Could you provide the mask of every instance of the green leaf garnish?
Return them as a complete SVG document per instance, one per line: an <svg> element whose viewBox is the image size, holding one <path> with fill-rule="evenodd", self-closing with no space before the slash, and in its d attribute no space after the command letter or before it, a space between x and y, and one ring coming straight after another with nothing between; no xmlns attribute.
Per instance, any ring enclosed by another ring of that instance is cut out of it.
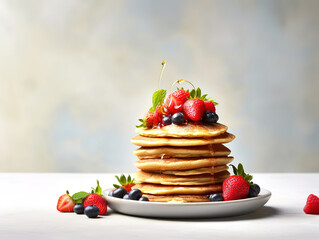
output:
<svg viewBox="0 0 319 240"><path fill-rule="evenodd" d="M165 98L166 94L167 91L165 89L161 89L159 90L158 90L153 93L152 100L152 104L153 104L149 111L154 112L155 112L157 106L164 103Z"/></svg>
<svg viewBox="0 0 319 240"><path fill-rule="evenodd" d="M117 188L121 186L124 186L128 184L134 184L134 180L136 179L132 178L129 174L126 178L124 174L121 174L121 175L119 178L116 174L115 177L118 181L120 184L121 185L115 184L112 185L116 188Z"/></svg>

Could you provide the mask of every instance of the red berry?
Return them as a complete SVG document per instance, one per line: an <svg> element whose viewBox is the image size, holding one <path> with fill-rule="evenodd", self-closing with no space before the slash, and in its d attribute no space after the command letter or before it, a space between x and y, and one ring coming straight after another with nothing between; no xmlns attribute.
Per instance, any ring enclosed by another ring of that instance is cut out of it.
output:
<svg viewBox="0 0 319 240"><path fill-rule="evenodd" d="M132 190L131 188L136 184L133 183L124 185L123 186L126 190L128 193Z"/></svg>
<svg viewBox="0 0 319 240"><path fill-rule="evenodd" d="M205 105L203 100L199 99L190 99L186 101L183 106L183 112L186 117L193 121L200 121L202 116L205 111Z"/></svg>
<svg viewBox="0 0 319 240"><path fill-rule="evenodd" d="M182 90L176 90L167 97L165 101L165 107L170 114L173 114L182 111L183 105L187 100L190 96L190 94L188 91Z"/></svg>
<svg viewBox="0 0 319 240"><path fill-rule="evenodd" d="M215 106L213 102L211 101L204 101L206 111L210 111L215 112L216 110L215 111Z"/></svg>
<svg viewBox="0 0 319 240"><path fill-rule="evenodd" d="M304 209L303 209L306 214L319 214L319 199L316 195L310 194L307 199L306 205L305 205Z"/></svg>
<svg viewBox="0 0 319 240"><path fill-rule="evenodd" d="M224 180L222 188L223 190L223 197L225 201L230 200L234 200L246 198L249 192L249 184L245 178L241 176L237 175L234 175L229 177Z"/></svg>
<svg viewBox="0 0 319 240"><path fill-rule="evenodd" d="M94 193L89 195L83 200L83 205L85 209L88 206L93 205L99 208L100 212L100 215L105 215L107 211L107 203L105 198L100 195Z"/></svg>
<svg viewBox="0 0 319 240"><path fill-rule="evenodd" d="M153 125L156 126L161 123L162 123L162 119L164 114L165 114L164 108L164 104L161 104L156 107L156 112L155 110L153 121Z"/></svg>
<svg viewBox="0 0 319 240"><path fill-rule="evenodd" d="M148 111L144 117L144 119L146 123L146 127L151 128L153 126L154 118L154 113L149 111Z"/></svg>
<svg viewBox="0 0 319 240"><path fill-rule="evenodd" d="M75 203L71 197L67 194L63 194L65 195L60 196L58 200L57 206L57 210L61 212L73 212L73 209L75 205Z"/></svg>

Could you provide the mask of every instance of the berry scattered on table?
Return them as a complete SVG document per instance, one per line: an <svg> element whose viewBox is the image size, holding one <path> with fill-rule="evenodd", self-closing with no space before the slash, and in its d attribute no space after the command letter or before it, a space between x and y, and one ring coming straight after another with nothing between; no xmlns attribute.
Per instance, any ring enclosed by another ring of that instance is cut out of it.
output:
<svg viewBox="0 0 319 240"><path fill-rule="evenodd" d="M134 200L138 200L142 197L142 193L141 190L137 189L133 189L128 195L129 199Z"/></svg>
<svg viewBox="0 0 319 240"><path fill-rule="evenodd" d="M304 208L305 209L303 209L306 214L319 214L319 199L316 195L312 194L310 194L307 199L306 204Z"/></svg>
<svg viewBox="0 0 319 240"><path fill-rule="evenodd" d="M202 120L205 124L206 123L210 124L215 123L217 122L219 118L217 114L211 111L205 111L203 115Z"/></svg>
<svg viewBox="0 0 319 240"><path fill-rule="evenodd" d="M93 205L90 205L86 207L84 211L85 215L90 218L96 218L100 213L100 211L98 207Z"/></svg>
<svg viewBox="0 0 319 240"><path fill-rule="evenodd" d="M139 201L149 201L149 199L147 197L143 196L140 198L139 197Z"/></svg>
<svg viewBox="0 0 319 240"><path fill-rule="evenodd" d="M205 105L203 100L196 98L194 99L190 99L185 102L183 106L183 112L186 116L186 117L195 122L200 121L205 110Z"/></svg>
<svg viewBox="0 0 319 240"><path fill-rule="evenodd" d="M214 202L217 201L224 201L224 199L222 193L216 193L209 195L209 197L208 197L210 201Z"/></svg>
<svg viewBox="0 0 319 240"><path fill-rule="evenodd" d="M127 192L130 192L132 187L136 184L134 182L134 178L132 178L129 174L127 177L123 174L122 173L120 177L116 176L115 176L118 181L120 185L114 184L113 185L115 188L119 188L121 186L125 188ZM121 197L122 198L124 195Z"/></svg>
<svg viewBox="0 0 319 240"><path fill-rule="evenodd" d="M119 187L117 188L113 191L113 192L112 196L118 198L123 198L126 193L127 195L127 192L125 188L123 187Z"/></svg>
<svg viewBox="0 0 319 240"><path fill-rule="evenodd" d="M79 203L81 204L77 204L73 207L75 208L73 209L76 214L83 214L84 212L84 208L83 204Z"/></svg>
<svg viewBox="0 0 319 240"><path fill-rule="evenodd" d="M99 208L100 215L105 215L107 211L107 204L106 200L102 195L101 193L102 191L101 187L99 185L99 181L97 181L97 187L91 191L93 192L84 198L82 203L84 207L85 208L91 205L93 205Z"/></svg>
<svg viewBox="0 0 319 240"><path fill-rule="evenodd" d="M61 212L73 212L73 209L75 205L75 202L69 194L68 190L65 194L59 197L57 204L57 210Z"/></svg>
<svg viewBox="0 0 319 240"><path fill-rule="evenodd" d="M172 123L177 125L181 125L184 121L184 117L183 113L179 112L180 113L176 113L172 115Z"/></svg>

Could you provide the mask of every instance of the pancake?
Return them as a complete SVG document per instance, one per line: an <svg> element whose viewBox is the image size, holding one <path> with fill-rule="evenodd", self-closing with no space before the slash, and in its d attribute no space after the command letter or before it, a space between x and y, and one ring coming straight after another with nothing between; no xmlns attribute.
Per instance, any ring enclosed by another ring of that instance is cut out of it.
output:
<svg viewBox="0 0 319 240"><path fill-rule="evenodd" d="M140 169L146 171L159 171L182 170L187 170L199 168L211 167L225 165L229 163L233 160L233 157L219 157L215 158L201 158L179 159L174 158L166 159L151 159L139 160L135 162L135 166Z"/></svg>
<svg viewBox="0 0 319 240"><path fill-rule="evenodd" d="M186 138L191 138L212 137L217 136L222 134L226 132L228 128L227 126L217 123L212 124L208 125L200 124L191 124L189 123L185 125L178 125L172 124L159 128L150 129L146 128L136 128L136 131L139 135L147 137L165 137Z"/></svg>
<svg viewBox="0 0 319 240"><path fill-rule="evenodd" d="M167 185L206 185L220 183L224 181L231 174L227 171L225 171L214 174L215 175L207 174L196 175L184 176L168 175L157 173L146 172L139 170L141 171L139 171L135 173L135 177L136 183L149 183Z"/></svg>
<svg viewBox="0 0 319 240"><path fill-rule="evenodd" d="M190 175L211 174L211 175L213 174L224 171L228 170L228 166L224 165L220 166L203 168L200 168L188 170L181 170L183 171L178 170L160 171L157 173L160 173L168 175L187 176ZM156 172L158 171L154 171Z"/></svg>
<svg viewBox="0 0 319 240"><path fill-rule="evenodd" d="M208 199L206 195L163 195L163 196L147 194L144 194L142 195L148 198L150 202L178 202L182 203L191 202L208 202L210 201L209 198Z"/></svg>
<svg viewBox="0 0 319 240"><path fill-rule="evenodd" d="M135 150L134 153L139 159L166 158L176 158L207 157L215 157L228 156L231 152L228 148L221 144L214 144L210 145L191 147L159 147L153 148L141 147Z"/></svg>
<svg viewBox="0 0 319 240"><path fill-rule="evenodd" d="M144 193L142 194L163 195L176 195L174 194L182 195L186 194L195 195L201 195L222 192L222 185L220 184L209 185L189 186L168 186L157 184L144 183L140 183L133 186L132 189L139 189Z"/></svg>
<svg viewBox="0 0 319 240"><path fill-rule="evenodd" d="M226 132L222 134L215 137L205 138L175 138L169 137L171 138L163 137L162 138L156 137L146 137L138 135L131 139L132 143L138 146L147 147L173 146L181 147L184 146L197 146L222 143L227 143L232 141L235 137L234 135Z"/></svg>

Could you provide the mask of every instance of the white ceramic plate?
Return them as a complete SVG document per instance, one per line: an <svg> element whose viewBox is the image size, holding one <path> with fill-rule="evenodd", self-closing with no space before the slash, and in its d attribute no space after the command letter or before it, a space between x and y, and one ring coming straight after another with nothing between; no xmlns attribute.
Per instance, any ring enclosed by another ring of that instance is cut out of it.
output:
<svg viewBox="0 0 319 240"><path fill-rule="evenodd" d="M108 196L109 190L105 190L103 194L106 198L109 207L116 212L125 214L145 217L166 218L198 218L221 217L226 217L242 215L252 212L265 205L271 196L271 192L265 189L262 189L258 197L230 201L214 202L186 203L172 203L150 202L127 200L125 200Z"/></svg>

